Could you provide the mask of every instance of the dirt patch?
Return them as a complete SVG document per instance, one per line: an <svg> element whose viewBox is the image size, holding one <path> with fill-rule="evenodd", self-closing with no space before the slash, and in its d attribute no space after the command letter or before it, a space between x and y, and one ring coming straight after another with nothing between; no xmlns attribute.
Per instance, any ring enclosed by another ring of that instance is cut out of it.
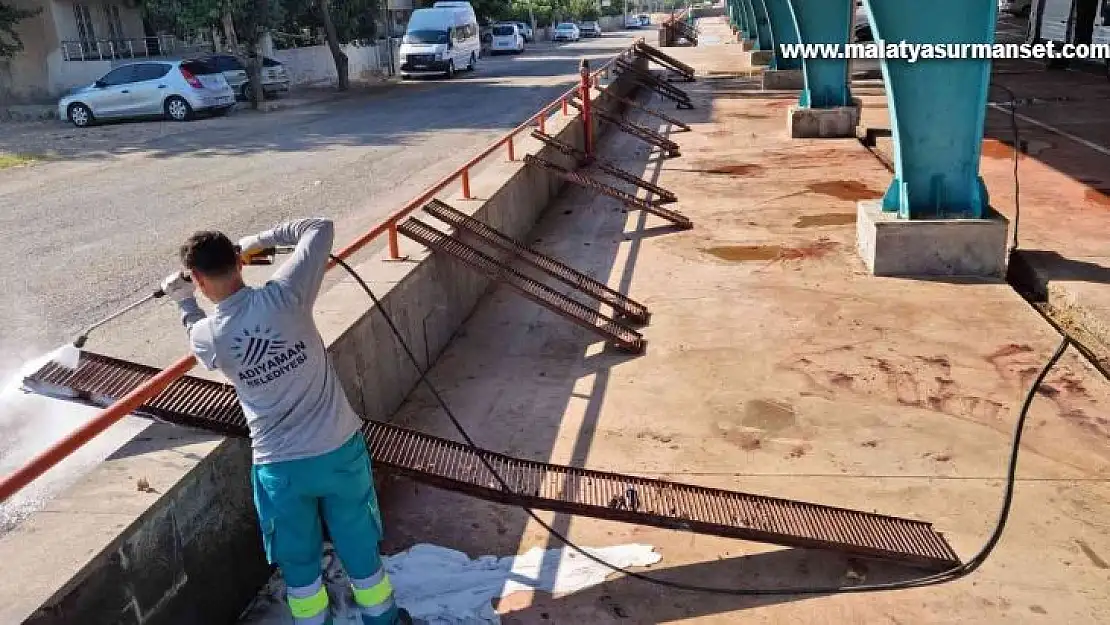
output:
<svg viewBox="0 0 1110 625"><path fill-rule="evenodd" d="M1093 565L1100 569L1110 569L1110 565L1096 552L1085 542L1081 540L1075 540L1076 544Z"/></svg>
<svg viewBox="0 0 1110 625"><path fill-rule="evenodd" d="M807 189L811 192L828 196L847 201L857 201L879 197L881 193L858 181L849 181L841 180L812 183L807 185Z"/></svg>
<svg viewBox="0 0 1110 625"><path fill-rule="evenodd" d="M821 239L809 245L797 247L787 247L775 245L740 246L719 246L701 250L722 260L733 262L768 261L778 261L812 259L822 258L838 248L838 243L825 239Z"/></svg>
<svg viewBox="0 0 1110 625"><path fill-rule="evenodd" d="M745 411L742 422L746 426L761 429L765 431L777 432L795 425L797 421L794 408L788 403L769 400L751 400L745 403Z"/></svg>
<svg viewBox="0 0 1110 625"><path fill-rule="evenodd" d="M854 213L825 213L827 214L807 215L801 216L794 224L794 228L804 228L855 224L857 215Z"/></svg>

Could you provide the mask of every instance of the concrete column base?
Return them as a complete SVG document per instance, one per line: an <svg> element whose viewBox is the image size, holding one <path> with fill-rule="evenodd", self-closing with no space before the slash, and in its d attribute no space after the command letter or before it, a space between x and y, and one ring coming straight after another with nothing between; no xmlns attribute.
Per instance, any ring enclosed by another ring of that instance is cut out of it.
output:
<svg viewBox="0 0 1110 625"><path fill-rule="evenodd" d="M802 70L768 70L762 73L762 88L765 90L800 90L804 88L805 84L804 76Z"/></svg>
<svg viewBox="0 0 1110 625"><path fill-rule="evenodd" d="M741 44L743 51L751 51L754 47L754 41L750 39L745 38L741 32L737 37L737 41Z"/></svg>
<svg viewBox="0 0 1110 625"><path fill-rule="evenodd" d="M749 65L754 67L759 66L769 66L773 60L774 56L773 51L769 50L748 50L749 61Z"/></svg>
<svg viewBox="0 0 1110 625"><path fill-rule="evenodd" d="M788 109L787 116L788 127L792 138L848 138L855 137L860 118L861 105L859 101L855 100L853 106L839 107L825 109L803 108L792 106Z"/></svg>
<svg viewBox="0 0 1110 625"><path fill-rule="evenodd" d="M1005 274L1007 247L1008 219L988 207L988 216L983 219L903 220L894 214L881 211L881 200L865 200L857 204L857 249L871 273L877 276L949 276L1002 278Z"/></svg>

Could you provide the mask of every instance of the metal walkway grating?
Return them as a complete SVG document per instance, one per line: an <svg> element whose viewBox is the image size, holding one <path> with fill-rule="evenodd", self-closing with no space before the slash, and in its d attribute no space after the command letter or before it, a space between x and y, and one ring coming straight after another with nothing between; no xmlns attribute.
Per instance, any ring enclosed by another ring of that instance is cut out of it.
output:
<svg viewBox="0 0 1110 625"><path fill-rule="evenodd" d="M644 105L629 98L619 96L606 90L601 92L602 96L606 97L636 109L644 113L655 117L680 128L686 131L691 131L690 126L684 122L653 108Z"/></svg>
<svg viewBox="0 0 1110 625"><path fill-rule="evenodd" d="M604 120L617 126L623 131L645 142L665 150L668 156L680 156L680 146L675 142L656 132L645 127L626 120L602 109L598 109L597 114Z"/></svg>
<svg viewBox="0 0 1110 625"><path fill-rule="evenodd" d="M654 47L642 41L639 41L634 44L634 49L637 54L647 57L658 64L667 68L680 75L688 82L694 82L695 69ZM680 33L688 37L687 32L692 29L683 23L686 28ZM692 40L696 44L696 38Z"/></svg>
<svg viewBox="0 0 1110 625"><path fill-rule="evenodd" d="M651 203L658 205L676 202L678 198L674 193L642 178L632 173L622 169L605 160L597 158L590 160L585 153L553 136L534 130L532 136L551 147L574 159L579 163L589 162L594 167L611 176L632 184L657 196Z"/></svg>
<svg viewBox="0 0 1110 625"><path fill-rule="evenodd" d="M501 503L629 523L795 547L829 550L851 555L905 563L939 572L960 564L958 556L929 523L821 505L518 459L372 420L362 427L376 466L432 485ZM187 375L136 412L173 423L198 427L233 436L247 437L246 424L231 386ZM158 369L84 351L76 372L49 364L23 382L32 389L68 393L103 404L117 399L158 373ZM480 453L510 485L511 491L503 491L479 459Z"/></svg>
<svg viewBox="0 0 1110 625"><path fill-rule="evenodd" d="M525 155L524 162L531 165L542 167L551 171L568 181L596 191L625 203L627 206L651 213L669 221L676 226L683 229L690 229L694 226L688 217L676 211L644 201L632 195L614 187L607 185L576 171L568 170L554 163L533 155Z"/></svg>
<svg viewBox="0 0 1110 625"><path fill-rule="evenodd" d="M618 73L630 75L640 84L651 88L665 97L675 102L679 109L692 109L693 105L687 93L665 80L661 79L649 71L640 70L627 61L618 57L615 61L615 69Z"/></svg>
<svg viewBox="0 0 1110 625"><path fill-rule="evenodd" d="M397 226L398 232L431 249L445 253L496 280L502 281L536 303L594 332L619 349L638 354L644 351L646 342L639 333L622 325L615 320L519 272L474 248L412 217Z"/></svg>
<svg viewBox="0 0 1110 625"><path fill-rule="evenodd" d="M646 307L623 294L555 259L533 250L490 226L461 212L439 200L433 200L423 208L430 215L456 228L457 233L468 233L490 247L506 252L604 304L614 309L620 316L638 324L647 324L651 315Z"/></svg>

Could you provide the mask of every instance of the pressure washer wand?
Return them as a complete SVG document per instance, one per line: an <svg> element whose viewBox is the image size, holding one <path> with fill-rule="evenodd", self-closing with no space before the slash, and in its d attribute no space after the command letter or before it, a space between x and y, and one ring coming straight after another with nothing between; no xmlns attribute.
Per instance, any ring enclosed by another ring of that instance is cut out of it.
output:
<svg viewBox="0 0 1110 625"><path fill-rule="evenodd" d="M160 287L147 296L84 328L80 335L75 338L72 345L79 349L83 348L87 341L89 335L92 331L154 299L158 299L165 296L165 292ZM249 265L274 265L276 255L292 253L293 247L277 246L261 250L243 258L244 264ZM187 281L193 281L187 272L183 275Z"/></svg>
<svg viewBox="0 0 1110 625"><path fill-rule="evenodd" d="M73 346L79 349L83 348L88 339L89 334L94 330L123 315L139 307L148 302L165 296L165 291L159 287L158 289L139 300L86 327L81 333L73 342ZM186 274L185 279L191 282L191 277Z"/></svg>

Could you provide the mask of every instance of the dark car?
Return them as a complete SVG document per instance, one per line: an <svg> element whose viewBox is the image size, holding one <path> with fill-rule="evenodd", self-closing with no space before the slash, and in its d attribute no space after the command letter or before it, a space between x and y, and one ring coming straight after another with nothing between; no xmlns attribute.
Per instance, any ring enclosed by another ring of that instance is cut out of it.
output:
<svg viewBox="0 0 1110 625"><path fill-rule="evenodd" d="M601 37L602 33L600 25L597 21L585 21L580 24L579 29L582 37Z"/></svg>

